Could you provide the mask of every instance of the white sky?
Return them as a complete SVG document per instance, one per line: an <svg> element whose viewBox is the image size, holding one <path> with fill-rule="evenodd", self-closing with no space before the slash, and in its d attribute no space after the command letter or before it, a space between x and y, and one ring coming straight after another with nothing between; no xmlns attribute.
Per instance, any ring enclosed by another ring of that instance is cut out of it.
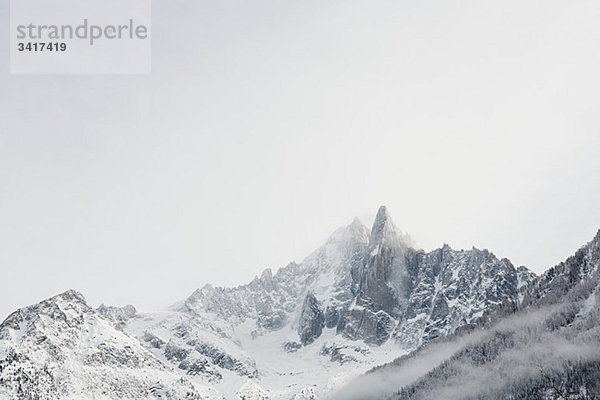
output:
<svg viewBox="0 0 600 400"><path fill-rule="evenodd" d="M0 291L0 320L16 309L73 287L83 293L93 305L132 303L142 310L163 309L206 283L229 285L244 283L266 267L277 268L299 260L323 243L333 230L358 216L369 226L379 205L386 203L397 225L427 250L447 242L455 248L483 247L539 272L566 258L600 229L600 3L596 1L273 1L154 1L153 6L153 74L145 76L21 76L8 74L8 0L0 0Z"/></svg>

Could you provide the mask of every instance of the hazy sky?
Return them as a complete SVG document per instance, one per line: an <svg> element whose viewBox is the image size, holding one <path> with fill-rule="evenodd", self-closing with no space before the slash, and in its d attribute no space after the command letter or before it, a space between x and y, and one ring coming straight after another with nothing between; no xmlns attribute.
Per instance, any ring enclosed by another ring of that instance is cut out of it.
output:
<svg viewBox="0 0 600 400"><path fill-rule="evenodd" d="M8 0L0 2L0 320L13 310L73 287L83 293L93 305L131 303L143 310L163 309L206 283L232 285L246 282L266 267L277 268L301 259L325 241L331 231L358 216L369 226L380 204L387 205L397 225L427 250L448 242L453 248L481 247L540 272L565 258L594 236L600 225L600 7L599 1L273 1L154 1L153 6L153 74L123 76L21 76L8 74Z"/></svg>

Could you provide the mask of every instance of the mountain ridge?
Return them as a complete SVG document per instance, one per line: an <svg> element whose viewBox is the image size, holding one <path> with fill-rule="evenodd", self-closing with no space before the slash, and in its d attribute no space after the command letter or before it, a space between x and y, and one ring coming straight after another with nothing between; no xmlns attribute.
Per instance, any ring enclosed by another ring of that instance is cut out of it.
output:
<svg viewBox="0 0 600 400"><path fill-rule="evenodd" d="M540 399L549 400L587 400L600 398L600 231L593 239L578 249L574 254L522 287L522 297L518 303L499 309L480 319L467 329L436 339L408 354L374 369L351 384L331 396L332 400L372 400L384 398L394 400L443 398L449 400L499 400L508 398L518 400ZM367 387L379 389L369 391L362 389Z"/></svg>

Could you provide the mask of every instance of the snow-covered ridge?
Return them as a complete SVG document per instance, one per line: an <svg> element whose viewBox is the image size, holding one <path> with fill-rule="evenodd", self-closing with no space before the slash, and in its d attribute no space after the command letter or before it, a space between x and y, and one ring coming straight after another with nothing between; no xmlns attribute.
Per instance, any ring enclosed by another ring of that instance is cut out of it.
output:
<svg viewBox="0 0 600 400"><path fill-rule="evenodd" d="M32 306L21 309L10 315L0 326L0 399L136 399L147 398L188 399L203 399L218 398L216 392L197 383L193 383L161 363L133 337L118 329L89 306L81 294L71 290Z"/></svg>

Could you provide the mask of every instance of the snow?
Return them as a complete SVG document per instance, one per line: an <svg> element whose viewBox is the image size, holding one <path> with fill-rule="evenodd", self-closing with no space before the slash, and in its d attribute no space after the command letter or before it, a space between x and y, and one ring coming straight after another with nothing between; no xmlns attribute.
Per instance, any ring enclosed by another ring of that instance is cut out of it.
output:
<svg viewBox="0 0 600 400"><path fill-rule="evenodd" d="M242 400L266 400L270 399L269 392L261 387L252 380L248 380L242 386L236 394L237 399Z"/></svg>
<svg viewBox="0 0 600 400"><path fill-rule="evenodd" d="M160 363L133 337L118 329L88 306L80 294L66 293L19 311L23 317L16 327L11 324L3 324L0 330L0 354L4 354L3 360L9 352L18 355L19 364L15 365L9 360L0 371L0 380L5 381L0 390L0 398L11 398L16 390L23 390L26 396L43 393L49 396L72 399L114 399L116 395L124 399L136 399L147 398L149 388L162 392L165 399L183 399L187 393L194 393L205 399L219 399L215 390L201 385L194 385Z"/></svg>
<svg viewBox="0 0 600 400"><path fill-rule="evenodd" d="M358 363L350 362L343 365L333 362L326 356L319 354L324 344L333 344L355 348L359 343L346 340L335 335L335 329L326 329L321 337L311 344L300 349L292 354L273 350L281 347L281 343L297 339L297 334L288 327L281 330L258 337L254 340L249 339L248 331L252 329L251 323L247 323L236 328L236 333L241 342L243 348L253 357L261 374L259 380L262 386L270 389L272 399L288 399L310 386L312 392L320 398L344 384L348 383L350 379L381 363L388 362L404 354L403 350L392 344L378 348L368 348L369 352L366 356L358 353L362 357Z"/></svg>
<svg viewBox="0 0 600 400"><path fill-rule="evenodd" d="M298 336L291 323L282 329L256 336L252 334L256 329L256 320L248 319L242 323L229 327L231 337L224 338L207 331L199 330L195 334L202 335L203 339L220 347L228 354L241 359L252 360L260 374L255 380L240 376L224 369L218 369L224 378L217 382L207 382L203 377L189 377L201 385L212 385L227 399L239 399L241 394L247 399L261 399L268 395L270 400L309 399L320 399L348 383L355 377L378 365L392 361L407 352L391 341L380 347L373 347L345 339L335 334L335 329L325 329L322 335L315 342L292 353L283 352L282 344L289 341L298 341ZM145 331L150 331L166 342L174 339L172 327L179 322L188 321L189 316L180 312L162 312L138 317L129 322L126 329L139 336ZM329 356L320 354L323 346L334 346L344 348L355 360L341 365L337 362L332 362ZM170 363L158 349L152 353L164 363ZM356 351L358 347L362 352Z"/></svg>

